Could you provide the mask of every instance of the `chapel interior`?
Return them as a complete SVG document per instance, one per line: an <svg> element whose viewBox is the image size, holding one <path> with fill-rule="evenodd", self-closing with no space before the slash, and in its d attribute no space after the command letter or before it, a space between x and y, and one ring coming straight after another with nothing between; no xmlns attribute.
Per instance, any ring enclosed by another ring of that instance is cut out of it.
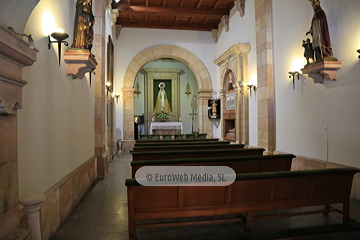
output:
<svg viewBox="0 0 360 240"><path fill-rule="evenodd" d="M360 160L360 108L360 27L360 0L67 0L0 0L0 240L94 239L143 240L194 239L198 240L239 239L360 239ZM233 170L233 183L225 186L142 186L135 178L135 172L142 167L187 166L194 170L198 166L219 166L222 162Z"/></svg>

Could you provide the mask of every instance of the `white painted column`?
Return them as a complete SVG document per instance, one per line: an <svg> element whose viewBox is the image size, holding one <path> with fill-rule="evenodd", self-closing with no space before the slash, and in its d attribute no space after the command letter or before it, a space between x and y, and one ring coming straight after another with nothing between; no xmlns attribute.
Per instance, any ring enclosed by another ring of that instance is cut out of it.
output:
<svg viewBox="0 0 360 240"><path fill-rule="evenodd" d="M20 203L24 206L27 213L28 223L32 240L41 240L41 236L40 215L40 209L41 205L45 200L47 195L43 194L35 194L33 195L27 195L21 198L20 199Z"/></svg>

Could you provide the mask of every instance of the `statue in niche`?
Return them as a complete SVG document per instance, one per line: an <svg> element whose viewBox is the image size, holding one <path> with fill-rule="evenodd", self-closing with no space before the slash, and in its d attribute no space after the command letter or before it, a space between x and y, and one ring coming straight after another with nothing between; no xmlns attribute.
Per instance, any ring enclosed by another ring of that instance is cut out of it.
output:
<svg viewBox="0 0 360 240"><path fill-rule="evenodd" d="M216 117L217 115L217 101L216 100L212 100L211 102L212 106L212 117Z"/></svg>
<svg viewBox="0 0 360 240"><path fill-rule="evenodd" d="M164 113L169 113L171 112L171 108L165 91L165 83L161 82L158 87L160 88L158 94L155 105L154 112L155 114Z"/></svg>
<svg viewBox="0 0 360 240"><path fill-rule="evenodd" d="M309 0L312 4L314 10L314 14L312 19L310 31L306 33L306 35L311 34L313 41L312 45L314 50L316 62L327 60L325 61L337 61L337 59L333 58L333 53L330 38L327 20L325 12L321 8L319 0Z"/></svg>
<svg viewBox="0 0 360 240"><path fill-rule="evenodd" d="M312 59L312 62L314 62L314 50L312 46L312 43L311 43L309 38L306 39L308 40L303 40L303 44L301 45L303 46L305 50L304 51L304 57L305 57L307 61L307 65L311 64L310 63L309 59Z"/></svg>
<svg viewBox="0 0 360 240"><path fill-rule="evenodd" d="M235 89L233 88L232 77L232 73L230 73L229 76L229 82L228 89L229 91Z"/></svg>
<svg viewBox="0 0 360 240"><path fill-rule="evenodd" d="M93 26L95 22L95 20L94 16L92 12L92 7L91 0L77 0L76 5L75 19L74 34L74 40L72 44L72 48L77 48L90 50L91 51L93 44Z"/></svg>

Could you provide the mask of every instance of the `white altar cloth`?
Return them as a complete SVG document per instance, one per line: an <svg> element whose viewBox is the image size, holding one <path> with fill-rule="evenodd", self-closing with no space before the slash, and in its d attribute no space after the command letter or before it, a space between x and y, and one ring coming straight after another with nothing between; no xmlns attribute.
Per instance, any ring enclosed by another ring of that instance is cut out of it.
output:
<svg viewBox="0 0 360 240"><path fill-rule="evenodd" d="M149 131L150 135L154 129L180 129L182 134L183 132L183 127L182 122L152 122L150 125Z"/></svg>

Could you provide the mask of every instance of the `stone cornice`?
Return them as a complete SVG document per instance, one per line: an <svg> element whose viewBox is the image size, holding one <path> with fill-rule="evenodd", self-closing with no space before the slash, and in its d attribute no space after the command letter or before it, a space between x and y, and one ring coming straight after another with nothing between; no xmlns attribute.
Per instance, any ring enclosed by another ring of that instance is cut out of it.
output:
<svg viewBox="0 0 360 240"><path fill-rule="evenodd" d="M22 104L22 88L27 82L22 79L22 69L26 66L32 65L36 60L37 49L33 49L29 47L28 43L17 37L14 34L0 26L0 65L2 66L0 72L0 114L16 114L16 110L21 108Z"/></svg>
<svg viewBox="0 0 360 240"><path fill-rule="evenodd" d="M24 66L29 66L33 64L36 60L36 55L38 51L38 50L34 48L34 49L29 48L29 47L28 43L19 38L14 34L0 26L0 55L4 56Z"/></svg>
<svg viewBox="0 0 360 240"><path fill-rule="evenodd" d="M249 53L251 49L251 45L247 43L240 43L236 45L234 45L232 46L214 61L215 64L221 67L222 66L227 63L230 59L235 57L238 55L243 54L247 54Z"/></svg>

